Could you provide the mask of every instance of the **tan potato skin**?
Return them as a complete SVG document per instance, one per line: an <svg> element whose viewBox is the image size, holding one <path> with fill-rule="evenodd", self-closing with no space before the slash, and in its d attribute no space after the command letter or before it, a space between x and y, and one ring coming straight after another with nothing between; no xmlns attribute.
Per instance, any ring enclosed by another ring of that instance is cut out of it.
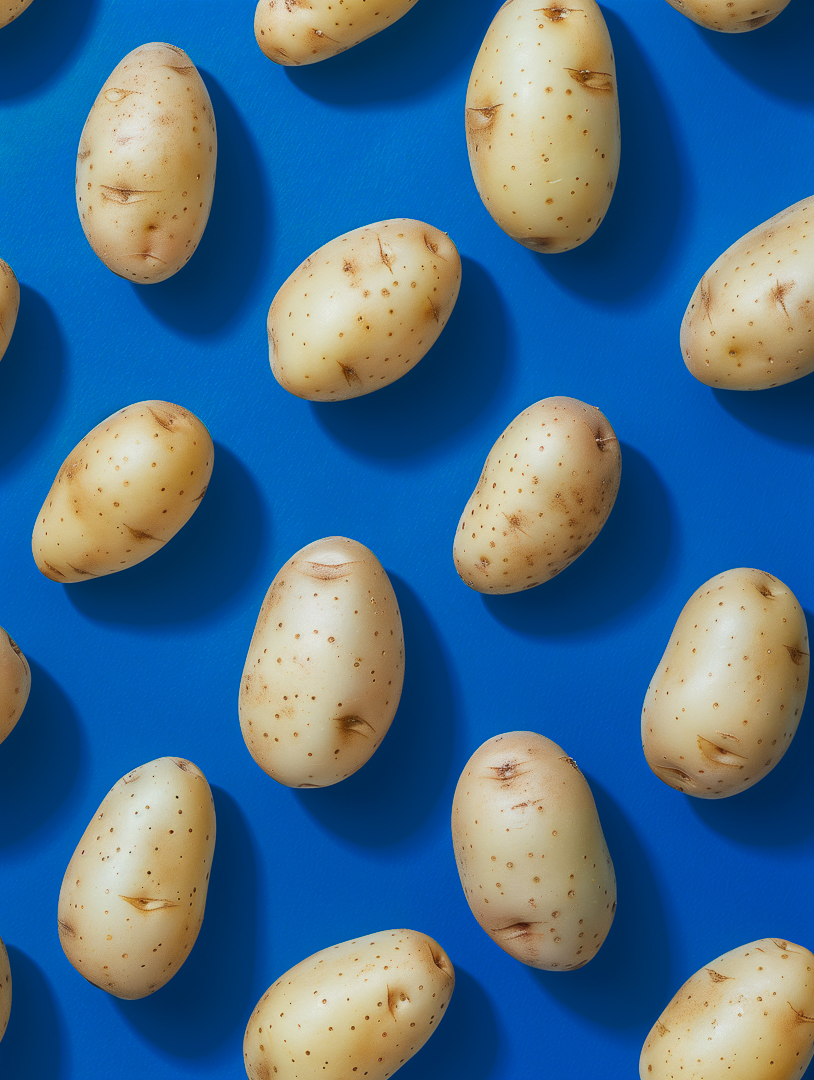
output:
<svg viewBox="0 0 814 1080"><path fill-rule="evenodd" d="M758 782L781 760L796 731L807 693L810 663L808 635L804 613L791 590L771 574L751 568L736 568L711 578L690 598L681 613L646 694L642 714L642 744L647 763L656 776L675 789L700 798L721 798L734 795Z"/></svg>
<svg viewBox="0 0 814 1080"><path fill-rule="evenodd" d="M7 1029L10 1014L12 999L12 983L10 966L7 952L4 942L0 938L0 1040L1 1042Z"/></svg>
<svg viewBox="0 0 814 1080"><path fill-rule="evenodd" d="M666 0L670 5L696 23L708 29L731 33L739 33L756 29L770 22L787 7L789 0L774 0L770 3L757 3L753 0Z"/></svg>
<svg viewBox="0 0 814 1080"><path fill-rule="evenodd" d="M568 251L590 239L606 214L617 179L621 144L619 108L613 50L605 21L595 0L585 0L576 8L553 3L543 7L538 0L507 0L496 14L475 60L466 97L466 133L470 164L477 190L493 219L513 240L535 251L550 254Z"/></svg>
<svg viewBox="0 0 814 1080"><path fill-rule="evenodd" d="M172 403L155 400L140 402L118 411L93 429L65 459L39 513L32 535L32 549L37 567L44 576L67 584L113 573L139 563L162 548L193 515L205 493L213 469L214 449L208 430L194 414Z"/></svg>
<svg viewBox="0 0 814 1080"><path fill-rule="evenodd" d="M244 1038L244 1062L249 1080L343 1080L356 1076L374 1080L386 1080L423 1046L440 1023L453 991L456 975L444 950L426 934L406 929L377 932L319 951L287 971L262 996L248 1022Z"/></svg>
<svg viewBox="0 0 814 1080"><path fill-rule="evenodd" d="M188 262L199 244L208 219L214 191L217 150L216 126L211 101L200 75L187 54L175 46L159 42L142 45L123 58L106 81L89 114L80 139L76 170L76 202L82 226L93 250L109 269L121 276L145 285L170 278Z"/></svg>
<svg viewBox="0 0 814 1080"><path fill-rule="evenodd" d="M4 260L0 259L0 360L3 358L10 342L15 327L19 309L20 299L20 290L18 281L12 269Z"/></svg>
<svg viewBox="0 0 814 1080"><path fill-rule="evenodd" d="M60 942L68 960L91 983L119 998L134 999L146 997L167 983L188 957L202 924L215 842L216 825L214 805L209 785L197 766L182 758L163 757L130 772L113 786L85 831L65 872L59 897L58 924Z"/></svg>
<svg viewBox="0 0 814 1080"><path fill-rule="evenodd" d="M641 1053L639 1071L641 1080L745 1080L796 1080L804 1074L814 1054L814 957L810 951L781 938L765 938L729 951L693 975L673 997L650 1032Z"/></svg>
<svg viewBox="0 0 814 1080"><path fill-rule="evenodd" d="M374 554L362 544L344 537L327 537L300 549L278 572L263 601L244 667L239 694L239 714L244 741L257 764L276 781L291 787L323 787L339 782L363 766L380 745L396 713L404 680L404 636L397 600L388 576Z"/></svg>
<svg viewBox="0 0 814 1080"><path fill-rule="evenodd" d="M519 731L495 736L483 744L468 761L457 784L452 807L452 837L460 879L472 913L490 938L512 957L532 967L561 971L577 969L594 957L608 934L616 908L616 878L590 788L575 761L554 742L534 732Z"/></svg>
<svg viewBox="0 0 814 1080"><path fill-rule="evenodd" d="M31 684L31 674L28 662L17 644L5 630L0 627L0 744L10 734L23 712L29 696Z"/></svg>
<svg viewBox="0 0 814 1080"><path fill-rule="evenodd" d="M271 304L267 322L270 361L273 374L282 387L298 397L319 401L336 401L361 396L394 382L414 367L436 341L451 315L460 290L461 264L459 253L447 234L426 223L410 219L392 219L362 227L334 239L313 253L282 285Z"/></svg>
<svg viewBox="0 0 814 1080"><path fill-rule="evenodd" d="M713 263L694 291L681 324L680 345L685 364L693 376L706 385L735 390L761 390L794 381L814 371L814 196L794 204L740 238Z"/></svg>
<svg viewBox="0 0 814 1080"><path fill-rule="evenodd" d="M18 17L23 11L27 9L33 0L3 0L0 4L0 29L8 25Z"/></svg>
<svg viewBox="0 0 814 1080"><path fill-rule="evenodd" d="M341 53L392 25L413 7L417 0L379 0L374 7L366 0L317 0L258 0L254 23L255 37L263 53L277 64L288 66L308 65Z"/></svg>
<svg viewBox="0 0 814 1080"><path fill-rule="evenodd" d="M461 516L453 547L453 558L458 574L468 586L482 593L512 593L537 586L565 570L597 537L615 503L621 476L621 451L613 429L600 410L571 397L549 397L531 406L512 421L491 449L476 487Z"/></svg>

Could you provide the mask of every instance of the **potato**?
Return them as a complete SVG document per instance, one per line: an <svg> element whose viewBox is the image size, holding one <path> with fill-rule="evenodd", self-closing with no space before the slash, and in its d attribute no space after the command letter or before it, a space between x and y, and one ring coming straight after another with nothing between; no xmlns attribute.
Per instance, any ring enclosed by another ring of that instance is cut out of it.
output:
<svg viewBox="0 0 814 1080"><path fill-rule="evenodd" d="M20 301L20 290L18 281L12 269L4 260L0 259L0 360L3 358L10 342L15 326L18 314Z"/></svg>
<svg viewBox="0 0 814 1080"><path fill-rule="evenodd" d="M19 16L22 12L28 8L33 0L3 0L0 3L0 28L7 26Z"/></svg>
<svg viewBox="0 0 814 1080"><path fill-rule="evenodd" d="M425 1044L442 1018L453 991L455 978L453 968L445 952L433 939L420 932L404 929L384 931L323 949L291 968L266 991L249 1019L244 1038L244 1060L249 1080L318 1080L359 1076L372 1080L386 1080Z"/></svg>
<svg viewBox="0 0 814 1080"><path fill-rule="evenodd" d="M647 763L656 776L675 789L704 799L732 796L754 785L780 761L795 734L806 697L810 660L805 615L791 590L774 576L756 569L736 568L709 579L685 604L647 692L642 712L642 742Z"/></svg>
<svg viewBox="0 0 814 1080"><path fill-rule="evenodd" d="M111 788L80 840L65 872L59 897L58 924L60 942L69 961L89 982L117 997L127 999L143 998L165 985L187 959L201 928L215 843L216 824L213 799L206 778L194 764L181 758L162 757L128 773Z"/></svg>
<svg viewBox="0 0 814 1080"><path fill-rule="evenodd" d="M257 42L264 54L278 64L288 66L307 65L338 54L387 28L409 11L417 0L379 0L374 8L367 0L340 0L339 7L334 0L259 0L256 8L254 26Z"/></svg>
<svg viewBox="0 0 814 1080"><path fill-rule="evenodd" d="M37 567L47 578L65 583L106 575L135 565L156 552L191 518L207 489L215 453L209 432L196 416L175 404L156 400L137 403L119 410L93 429L65 459L39 513L32 535L32 548Z"/></svg>
<svg viewBox="0 0 814 1080"><path fill-rule="evenodd" d="M452 836L460 880L472 913L490 938L512 957L528 965L549 970L573 970L592 960L608 934L616 908L616 883L614 870L589 785L574 760L551 740L531 731L515 731L490 738L470 757L457 784L452 807Z"/></svg>
<svg viewBox="0 0 814 1080"><path fill-rule="evenodd" d="M798 202L746 234L722 254L703 275L690 300L681 325L680 346L688 370L703 384L734 390L759 390L791 382L814 371L814 197Z"/></svg>
<svg viewBox="0 0 814 1080"><path fill-rule="evenodd" d="M765 938L727 952L693 975L673 997L650 1032L641 1053L639 1070L641 1080L725 1080L798 1080L806 1070L814 1054L814 956L809 950L782 939Z"/></svg>
<svg viewBox="0 0 814 1080"><path fill-rule="evenodd" d="M280 783L294 788L330 786L352 774L368 761L386 735L398 707L404 676L404 638L398 604L388 576L374 554L362 544L344 537L327 537L302 548L282 568L270 586L260 610L241 679L239 706L241 729L249 752L261 768Z"/></svg>
<svg viewBox="0 0 814 1080"><path fill-rule="evenodd" d="M695 22L708 29L732 33L739 33L755 29L769 23L786 8L790 0L774 0L770 3L756 3L752 0L666 0L669 4Z"/></svg>
<svg viewBox="0 0 814 1080"><path fill-rule="evenodd" d="M0 1040L1 1042L7 1028L10 1014L12 999L12 985L10 965L6 948L3 942L0 938Z"/></svg>
<svg viewBox="0 0 814 1080"><path fill-rule="evenodd" d="M0 627L0 743L9 735L24 711L30 693L31 681L30 668L25 656L6 630Z"/></svg>
<svg viewBox="0 0 814 1080"><path fill-rule="evenodd" d="M157 42L140 46L123 58L105 82L88 116L80 139L76 170L76 199L81 222L91 247L106 266L120 276L146 284L164 281L182 268L195 252L206 226L214 192L217 146L215 121L210 98L199 73L185 52L173 45Z"/></svg>
<svg viewBox="0 0 814 1080"><path fill-rule="evenodd" d="M453 547L453 558L459 575L469 587L484 593L510 593L531 588L557 575L574 561L597 537L615 502L621 475L621 452L614 431L600 410L569 397L552 397L533 404L511 422L490 451L476 487L461 516Z"/></svg>
<svg viewBox="0 0 814 1080"><path fill-rule="evenodd" d="M500 6L478 53L469 82L466 100L466 133L470 164L477 190L493 219L513 240L535 251L552 254L567 251L589 240L607 212L616 182L620 159L620 120L613 49L604 19L596 0L585 0L578 9L559 5L540 6L539 0L513 0Z"/></svg>
<svg viewBox="0 0 814 1080"><path fill-rule="evenodd" d="M391 219L353 230L327 243L307 259L281 286L270 307L267 323L271 369L279 384L293 395L315 401L335 401L361 396L394 382L414 367L434 344L446 324L458 297L462 264L457 249L447 235L427 223L408 219Z"/></svg>

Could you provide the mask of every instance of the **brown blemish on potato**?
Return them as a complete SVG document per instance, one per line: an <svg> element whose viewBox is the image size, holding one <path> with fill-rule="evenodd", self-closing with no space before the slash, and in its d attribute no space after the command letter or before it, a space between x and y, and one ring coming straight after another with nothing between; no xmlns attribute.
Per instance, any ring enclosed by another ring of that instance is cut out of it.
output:
<svg viewBox="0 0 814 1080"><path fill-rule="evenodd" d="M522 762L515 759L508 760L496 766L490 766L490 773L494 773L494 776L487 776L488 779L494 779L506 784L510 784L521 777L526 774L529 770L519 771L524 765L528 765L528 762Z"/></svg>
<svg viewBox="0 0 814 1080"><path fill-rule="evenodd" d="M387 994L387 1004L388 1010L393 1019L397 1021L396 1011L401 1004L406 1001L409 1003L410 999L404 991L398 991L393 989L388 985L386 986Z"/></svg>
<svg viewBox="0 0 814 1080"><path fill-rule="evenodd" d="M145 200L142 198L137 198L134 196L144 196L155 192L147 189L133 189L104 185L99 185L99 190L103 199L121 204L134 205Z"/></svg>
<svg viewBox="0 0 814 1080"><path fill-rule="evenodd" d="M350 385L355 382L361 384L362 380L354 368L350 365L345 364L338 360L337 362L348 385Z"/></svg>
<svg viewBox="0 0 814 1080"><path fill-rule="evenodd" d="M387 268L390 273L392 273L392 269L393 255L385 252L381 239L377 234L377 239L379 247L380 256L381 260Z"/></svg>
<svg viewBox="0 0 814 1080"><path fill-rule="evenodd" d="M445 257L439 254L439 246L431 241L424 233L423 239L424 243L427 248L434 256L439 257L443 259Z"/></svg>
<svg viewBox="0 0 814 1080"><path fill-rule="evenodd" d="M574 9L558 6L551 6L551 7L539 9L546 18L553 22L557 22L565 20L574 12L582 12L584 9Z"/></svg>
<svg viewBox="0 0 814 1080"><path fill-rule="evenodd" d="M700 735L697 735L697 744L702 754L709 760L723 765L742 768L746 758L722 747L717 745L709 740Z"/></svg>
<svg viewBox="0 0 814 1080"><path fill-rule="evenodd" d="M574 69L565 67L565 69L573 79L586 88L606 92L613 92L613 79L611 73L594 71L586 69Z"/></svg>
<svg viewBox="0 0 814 1080"><path fill-rule="evenodd" d="M665 1035L670 1033L670 1029L669 1029L660 1021L658 1021L655 1026L655 1029L659 1035L659 1036L663 1037Z"/></svg>
<svg viewBox="0 0 814 1080"><path fill-rule="evenodd" d="M208 488L208 485L205 485L199 495L192 501L197 502L201 500L204 496Z"/></svg>
<svg viewBox="0 0 814 1080"><path fill-rule="evenodd" d="M120 899L122 899L142 913L147 913L168 908L173 908L178 906L177 902L166 899L143 897L131 897L120 895Z"/></svg>
<svg viewBox="0 0 814 1080"><path fill-rule="evenodd" d="M571 756L565 756L559 759L560 760L565 761L581 775L581 771L577 763Z"/></svg>
<svg viewBox="0 0 814 1080"><path fill-rule="evenodd" d="M180 66L166 65L169 69L179 74L186 75L196 71L195 66L191 65Z"/></svg>
<svg viewBox="0 0 814 1080"><path fill-rule="evenodd" d="M58 922L58 927L59 933L67 936L73 938L76 936L76 930L71 924L64 920L60 919Z"/></svg>
<svg viewBox="0 0 814 1080"><path fill-rule="evenodd" d="M706 968L706 970L710 976L711 980L716 983L718 983L732 979L732 977L724 975L710 968Z"/></svg>
<svg viewBox="0 0 814 1080"><path fill-rule="evenodd" d="M493 105L480 108L468 108L466 111L467 126L472 133L487 131L494 123L496 119L498 110L503 107L503 103L497 103Z"/></svg>
<svg viewBox="0 0 814 1080"><path fill-rule="evenodd" d="M691 776L682 770L674 767L660 766L657 765L653 768L659 773L663 773L669 778L666 782L672 786L675 784L670 784L670 779L679 781L683 784L695 785L696 781Z"/></svg>
<svg viewBox="0 0 814 1080"><path fill-rule="evenodd" d="M795 1014L799 1021L806 1023L814 1023L814 1017L809 1016L805 1014L801 1011L796 1009L790 1002L786 1002Z"/></svg>
<svg viewBox="0 0 814 1080"><path fill-rule="evenodd" d="M82 576L87 576L94 577L99 576L87 570L76 566L70 563L66 564L76 573Z"/></svg>
<svg viewBox="0 0 814 1080"><path fill-rule="evenodd" d="M531 237L523 240L524 245L535 251L544 252L549 251L560 246L561 242L559 239L551 237Z"/></svg>
<svg viewBox="0 0 814 1080"><path fill-rule="evenodd" d="M774 595L768 585L762 582L761 583L753 585L761 595L767 598L774 598Z"/></svg>
<svg viewBox="0 0 814 1080"><path fill-rule="evenodd" d="M164 410L160 413L151 407L148 407L148 410L160 426L170 431L174 430L173 426L180 417L173 413L168 410Z"/></svg>
<svg viewBox="0 0 814 1080"><path fill-rule="evenodd" d="M55 580L59 578L64 578L65 574L47 561L43 560L44 565L50 573L46 573L45 576Z"/></svg>
<svg viewBox="0 0 814 1080"><path fill-rule="evenodd" d="M136 542L141 543L150 540L164 544L166 542L144 530L135 529L124 523L126 528Z"/></svg>
<svg viewBox="0 0 814 1080"><path fill-rule="evenodd" d="M308 576L320 580L333 580L341 577L345 577L351 572L351 568L358 564L354 560L335 564L330 564L311 561L307 561L298 564L296 569Z"/></svg>
<svg viewBox="0 0 814 1080"><path fill-rule="evenodd" d="M791 291L794 287L795 281L783 282L777 281L771 290L771 296L774 303L782 308L785 315L788 319L788 312L785 305L785 298Z"/></svg>
<svg viewBox="0 0 814 1080"><path fill-rule="evenodd" d="M347 715L337 718L335 722L342 734L356 734L360 735L366 739L370 737L369 733L376 734L375 729L368 722L358 715Z"/></svg>
<svg viewBox="0 0 814 1080"><path fill-rule="evenodd" d="M787 650L792 661L796 665L801 665L803 662L803 658L810 655L797 647L785 645L784 647Z"/></svg>

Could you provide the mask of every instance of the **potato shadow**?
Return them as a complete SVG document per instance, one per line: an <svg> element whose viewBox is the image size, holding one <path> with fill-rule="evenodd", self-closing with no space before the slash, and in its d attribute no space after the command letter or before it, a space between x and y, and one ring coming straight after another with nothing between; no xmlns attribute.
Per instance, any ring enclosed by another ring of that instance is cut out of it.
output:
<svg viewBox="0 0 814 1080"><path fill-rule="evenodd" d="M189 335L205 335L221 329L249 302L257 276L264 244L269 234L272 194L262 177L253 139L240 114L217 80L205 70L199 70L211 98L217 126L218 156L213 204L201 242L187 265L165 281L148 285L131 284L141 302L164 322Z"/></svg>
<svg viewBox="0 0 814 1080"><path fill-rule="evenodd" d="M33 0L30 6L11 23L0 30L0 99L8 99L31 94L56 76L59 71L82 46L88 37L91 20L99 0L73 0L68 5L62 0Z"/></svg>
<svg viewBox="0 0 814 1080"><path fill-rule="evenodd" d="M744 425L768 435L775 439L809 446L814 445L814 374L810 374L802 379L777 387L760 391L736 391L713 388L712 392L723 409Z"/></svg>
<svg viewBox="0 0 814 1080"><path fill-rule="evenodd" d="M163 548L140 564L117 573L63 586L70 600L85 616L98 621L146 625L184 623L203 618L233 599L249 581L261 550L267 543L268 526L258 490L241 461L222 444L216 443L214 468L207 492L193 516Z"/></svg>
<svg viewBox="0 0 814 1080"><path fill-rule="evenodd" d="M455 701L444 655L446 651L430 618L413 591L402 579L388 571L400 607L405 637L405 679L401 700L393 724L376 753L358 772L331 787L294 791L302 806L327 830L359 846L382 847L396 843L417 831L434 812L448 781L452 764L455 715Z"/></svg>
<svg viewBox="0 0 814 1080"><path fill-rule="evenodd" d="M26 953L6 942L12 978L12 1007L8 1027L0 1045L0 1076L9 1078L24 1077L33 1080L55 1080L72 1074L69 1048L63 1037L62 1025L57 1007L57 997L49 984L45 973Z"/></svg>
<svg viewBox="0 0 814 1080"><path fill-rule="evenodd" d="M448 323L426 356L408 374L379 390L348 401L311 403L316 419L334 438L361 453L389 458L402 457L426 450L459 432L493 401L504 371L507 357L507 319L502 299L489 272L477 262L463 256L461 290Z"/></svg>
<svg viewBox="0 0 814 1080"><path fill-rule="evenodd" d="M502 596L484 595L483 600L492 615L500 622L524 633L539 635L579 633L613 619L642 600L654 587L670 563L675 561L678 541L678 525L669 494L649 461L637 449L622 443L622 479L616 503L604 527L595 541L573 564L555 578L529 590Z"/></svg>

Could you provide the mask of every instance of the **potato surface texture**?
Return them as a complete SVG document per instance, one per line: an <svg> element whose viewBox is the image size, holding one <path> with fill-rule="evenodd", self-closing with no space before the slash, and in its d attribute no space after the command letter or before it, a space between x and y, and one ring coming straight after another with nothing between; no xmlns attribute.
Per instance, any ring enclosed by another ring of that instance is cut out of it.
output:
<svg viewBox="0 0 814 1080"><path fill-rule="evenodd" d="M260 0L256 8L254 26L257 42L264 54L276 63L286 66L308 65L341 53L393 24L413 7L417 0L379 0L374 7L368 0L290 0Z"/></svg>
<svg viewBox="0 0 814 1080"><path fill-rule="evenodd" d="M316 251L281 286L270 307L267 323L271 369L280 386L296 396L317 401L336 401L360 396L390 384L413 368L437 340L454 307L460 287L461 263L457 248L445 233L423 222L410 219L392 219L362 227L334 239Z"/></svg>
<svg viewBox="0 0 814 1080"><path fill-rule="evenodd" d="M549 970L573 970L592 960L608 934L616 908L616 877L590 788L575 761L554 742L534 732L519 731L495 736L483 744L468 761L457 784L452 807L452 836L460 879L472 913L490 938L513 958L533 967Z"/></svg>
<svg viewBox="0 0 814 1080"><path fill-rule="evenodd" d="M12 269L4 260L0 259L0 360L4 356L10 342L16 323L20 301L20 290L18 281Z"/></svg>
<svg viewBox="0 0 814 1080"><path fill-rule="evenodd" d="M729 951L693 975L673 997L650 1032L641 1053L639 1070L641 1080L755 1080L797 1080L804 1074L814 1052L814 955L807 949L780 938L766 938Z"/></svg>
<svg viewBox="0 0 814 1080"><path fill-rule="evenodd" d="M214 192L217 151L216 126L210 98L200 75L187 54L175 46L157 42L140 46L124 57L105 82L89 114L80 138L76 170L76 200L81 223L92 249L109 269L121 276L142 284L157 283L173 275L187 263L199 244L208 219Z"/></svg>
<svg viewBox="0 0 814 1080"><path fill-rule="evenodd" d="M756 569L738 567L713 577L694 593L683 608L646 695L642 712L642 744L649 768L666 784L687 794L710 799L731 796L755 784L775 766L787 750L796 731L806 697L810 664L808 634L804 612L791 590L772 575Z"/></svg>
<svg viewBox="0 0 814 1080"><path fill-rule="evenodd" d="M9 735L22 714L29 696L31 684L31 674L28 662L17 644L4 629L0 627L0 743Z"/></svg>
<svg viewBox="0 0 814 1080"><path fill-rule="evenodd" d="M64 461L40 511L33 531L32 548L38 569L51 580L68 583L113 573L137 564L156 552L191 518L206 491L215 455L210 433L195 415L172 403L154 400L137 403L122 409L95 427Z"/></svg>
<svg viewBox="0 0 814 1080"><path fill-rule="evenodd" d="M708 29L731 33L739 33L756 29L770 22L787 7L789 0L774 0L770 3L756 3L752 0L666 0L670 5L696 23Z"/></svg>
<svg viewBox="0 0 814 1080"><path fill-rule="evenodd" d="M356 1076L374 1080L385 1080L421 1049L440 1023L454 988L455 972L444 950L428 935L407 929L379 932L321 950L290 969L267 990L250 1016L244 1039L244 1061L249 1080L345 1080Z"/></svg>
<svg viewBox="0 0 814 1080"><path fill-rule="evenodd" d="M59 940L70 963L92 984L122 999L144 998L166 984L188 957L202 924L215 842L215 810L210 788L203 774L190 761L166 756L146 764L123 777L108 793L80 840L64 875L58 903Z"/></svg>
<svg viewBox="0 0 814 1080"><path fill-rule="evenodd" d="M814 197L797 202L742 237L718 258L700 280L690 300L681 325L680 346L687 369L703 384L733 390L760 390L791 382L814 371Z"/></svg>
<svg viewBox="0 0 814 1080"><path fill-rule="evenodd" d="M7 26L17 18L23 11L27 9L33 0L3 0L0 3L0 28Z"/></svg>
<svg viewBox="0 0 814 1080"><path fill-rule="evenodd" d="M482 593L511 593L530 588L556 576L576 559L599 534L616 500L621 474L621 452L612 426L598 409L570 397L551 397L530 406L509 425L490 451L477 485L461 516L453 547L453 556L457 572L468 586Z"/></svg>
<svg viewBox="0 0 814 1080"><path fill-rule="evenodd" d="M514 241L541 253L561 253L582 244L592 236L607 212L617 179L621 144L619 108L613 50L605 21L595 0L585 0L578 9L557 4L542 6L535 0L509 0L499 9L487 33L473 67L466 98L466 133L470 164L477 190L493 219Z"/></svg>
<svg viewBox="0 0 814 1080"><path fill-rule="evenodd" d="M245 743L258 765L278 782L291 787L319 787L331 785L349 776L367 762L383 740L397 711L404 678L404 636L398 604L389 578L375 555L363 545L345 537L331 537L316 541L297 552L275 576L262 605L244 667L239 696L240 723Z"/></svg>
<svg viewBox="0 0 814 1080"><path fill-rule="evenodd" d="M2 1040L7 1028L10 1015L12 996L12 983L10 966L7 952L4 942L0 938L0 1042Z"/></svg>

